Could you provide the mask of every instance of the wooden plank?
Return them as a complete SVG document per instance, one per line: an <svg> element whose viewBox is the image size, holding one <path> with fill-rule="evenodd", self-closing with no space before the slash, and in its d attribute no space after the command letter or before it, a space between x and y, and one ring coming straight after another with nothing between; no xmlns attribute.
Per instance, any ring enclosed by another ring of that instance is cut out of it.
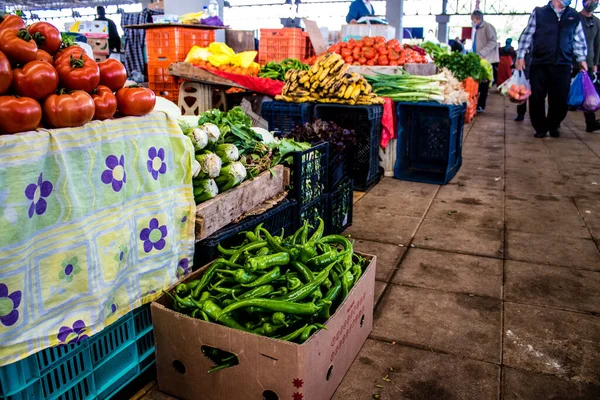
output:
<svg viewBox="0 0 600 400"><path fill-rule="evenodd" d="M324 39L322 34L316 22L305 18L303 20L310 39L314 49L316 55L321 55L327 51L327 46Z"/></svg>
<svg viewBox="0 0 600 400"><path fill-rule="evenodd" d="M284 168L281 164L269 171L265 171L252 180L244 181L240 186L221 194L210 200L196 206L196 240L199 241L209 236L230 223L243 214L253 209L264 202L285 190L285 177Z"/></svg>
<svg viewBox="0 0 600 400"><path fill-rule="evenodd" d="M193 81L214 85L233 87L248 89L230 80L226 79L214 74L207 70L197 67L190 63L182 62L178 62L170 65L170 75Z"/></svg>
<svg viewBox="0 0 600 400"><path fill-rule="evenodd" d="M156 23L158 24L150 23L145 24L129 25L123 26L123 28L132 29L151 29L156 28L175 27L179 27L199 29L208 29L212 30L223 29L230 29L227 27L218 27L210 25L196 24L169 23Z"/></svg>

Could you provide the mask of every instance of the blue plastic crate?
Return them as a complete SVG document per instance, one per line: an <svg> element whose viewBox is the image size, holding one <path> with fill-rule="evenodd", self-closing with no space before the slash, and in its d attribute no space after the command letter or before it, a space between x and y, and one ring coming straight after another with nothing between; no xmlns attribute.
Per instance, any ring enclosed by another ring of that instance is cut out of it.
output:
<svg viewBox="0 0 600 400"><path fill-rule="evenodd" d="M268 129L273 132L288 133L296 127L296 126L311 122L314 104L308 103L296 103L276 101L270 101L261 103L261 115L268 123Z"/></svg>
<svg viewBox="0 0 600 400"><path fill-rule="evenodd" d="M382 126L383 108L381 105L368 105L358 106L327 104L317 104L314 109L314 119L320 119L326 121L331 121L343 128L354 130L357 136L357 144L354 148L352 160L353 172L352 176L356 190L366 190L369 182L372 182L378 179L379 171L379 146L381 135Z"/></svg>
<svg viewBox="0 0 600 400"><path fill-rule="evenodd" d="M465 105L445 105L437 103L397 103L396 109L398 120L397 160L395 165L394 174L395 179L437 184L447 184L459 170L462 163L462 142L464 123Z"/></svg>
<svg viewBox="0 0 600 400"><path fill-rule="evenodd" d="M297 215L297 204L295 200L284 199L284 200L264 213L260 215L248 217L237 223L231 224L214 233L207 238L197 243L195 247L194 262L194 268L198 269L220 256L217 247L219 243L226 248L239 245L244 241L245 237L242 233L246 231L252 230L257 226L262 223L264 228L270 232L280 234L283 228L285 235L289 235L296 229Z"/></svg>
<svg viewBox="0 0 600 400"><path fill-rule="evenodd" d="M342 184L348 180L351 180L353 174L352 159L354 151L352 146L346 146L341 152L334 154L330 143L329 156L328 181L328 192L333 192Z"/></svg>
<svg viewBox="0 0 600 400"><path fill-rule="evenodd" d="M43 350L27 358L0 368L0 399L24 399L55 400L106 399L115 395L118 390L130 382L155 363L154 350L154 339L149 304L141 307L121 318L116 322L90 338L73 345L62 345Z"/></svg>
<svg viewBox="0 0 600 400"><path fill-rule="evenodd" d="M325 234L327 234L328 224L327 225L328 217L328 207L327 209L329 195L325 194L320 197L309 204L305 206L298 209L298 219L297 226L300 227L307 221L310 227L309 233L312 234L319 224L318 218L324 219L325 223Z"/></svg>
<svg viewBox="0 0 600 400"><path fill-rule="evenodd" d="M291 153L293 160L293 164L291 170L289 196L297 201L300 208L320 198L327 191L328 183L329 153L329 142L323 142L303 151L298 151Z"/></svg>
<svg viewBox="0 0 600 400"><path fill-rule="evenodd" d="M348 179L347 179L333 192L329 194L328 205L328 221L329 223L328 234L339 234L352 225L353 209L353 181Z"/></svg>

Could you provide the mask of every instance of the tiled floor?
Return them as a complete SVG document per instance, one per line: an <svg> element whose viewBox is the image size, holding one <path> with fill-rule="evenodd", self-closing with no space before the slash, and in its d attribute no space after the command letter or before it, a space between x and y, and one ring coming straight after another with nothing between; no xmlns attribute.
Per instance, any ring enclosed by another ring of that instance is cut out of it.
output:
<svg viewBox="0 0 600 400"><path fill-rule="evenodd" d="M334 396L336 400L370 399L477 400L600 399L600 133L584 133L583 114L570 113L562 128L563 136L559 139L534 139L528 120L520 124L513 121L516 107L494 94L490 96L488 110L465 128L464 161L462 169L449 185L443 187L385 179L365 195L357 196L353 226L346 232L356 239L356 248L379 257L375 289L376 307L373 332ZM146 397L152 399L167 399L154 388Z"/></svg>

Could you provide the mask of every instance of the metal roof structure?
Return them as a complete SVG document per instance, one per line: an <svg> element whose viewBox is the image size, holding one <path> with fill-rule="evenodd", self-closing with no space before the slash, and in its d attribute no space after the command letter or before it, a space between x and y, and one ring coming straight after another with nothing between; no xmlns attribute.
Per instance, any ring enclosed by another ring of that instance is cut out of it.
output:
<svg viewBox="0 0 600 400"><path fill-rule="evenodd" d="M19 9L25 11L64 9L101 6L132 4L139 3L139 0L0 0L0 8L4 8Z"/></svg>

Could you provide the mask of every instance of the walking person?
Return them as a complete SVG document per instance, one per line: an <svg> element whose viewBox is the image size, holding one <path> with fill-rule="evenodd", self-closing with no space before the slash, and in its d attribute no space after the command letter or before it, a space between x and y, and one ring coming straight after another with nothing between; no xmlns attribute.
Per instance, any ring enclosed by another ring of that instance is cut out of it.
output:
<svg viewBox="0 0 600 400"><path fill-rule="evenodd" d="M598 6L599 2L598 0L583 0L583 8L580 12L584 33L586 38L587 50L587 62L591 78L594 79L594 75L598 70L598 64L600 64L600 19L593 15L593 13ZM600 130L600 121L597 120L594 112L584 112L584 114L586 125L586 131L589 132ZM576 73L579 69L577 64L574 69Z"/></svg>
<svg viewBox="0 0 600 400"><path fill-rule="evenodd" d="M518 122L522 122L527 112L527 101L526 101L522 104L517 105L517 115L514 120ZM521 72L525 74L525 78L529 80L530 75L529 74L530 65L531 59L531 52L527 51L524 58L525 62L524 70Z"/></svg>
<svg viewBox="0 0 600 400"><path fill-rule="evenodd" d="M498 67L498 74L497 78L495 82L498 86L504 82L509 79L512 73L512 66L516 59L516 52L512 45L512 38L507 38L505 46L500 48L499 53L500 59Z"/></svg>
<svg viewBox="0 0 600 400"><path fill-rule="evenodd" d="M473 51L491 64L498 63L499 61L499 57L497 37L495 28L489 23L484 21L484 14L479 10L477 10L472 13L471 18L475 32L473 42ZM477 111L482 112L485 110L490 82L489 80L483 80L479 86L479 98Z"/></svg>
<svg viewBox="0 0 600 400"><path fill-rule="evenodd" d="M516 70L523 70L525 66L524 58L527 50L531 51L530 81L532 88L532 93L529 99L529 111L536 138L544 138L549 131L551 137L560 137L559 128L567 113L568 109L567 101L570 85L571 69L574 56L581 69L587 71L587 51L586 40L581 21L580 14L570 7L571 0L551 0L545 7L535 7L530 17L528 24L520 39L515 66ZM548 114L546 114L545 102L548 96Z"/></svg>

